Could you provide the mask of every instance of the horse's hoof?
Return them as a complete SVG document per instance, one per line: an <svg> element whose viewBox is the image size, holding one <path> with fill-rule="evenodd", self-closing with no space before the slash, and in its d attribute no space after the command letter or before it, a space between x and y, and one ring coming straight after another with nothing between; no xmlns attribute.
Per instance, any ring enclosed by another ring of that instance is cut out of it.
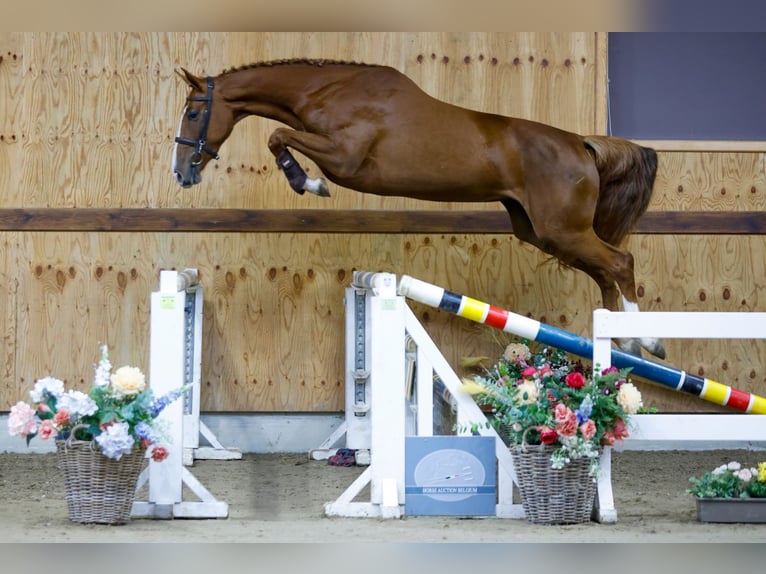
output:
<svg viewBox="0 0 766 574"><path fill-rule="evenodd" d="M304 188L311 193L321 197L330 197L329 188L324 178L308 178L304 184Z"/></svg>
<svg viewBox="0 0 766 574"><path fill-rule="evenodd" d="M632 355L641 356L641 345L638 339L626 339L618 341L618 346L624 351Z"/></svg>
<svg viewBox="0 0 766 574"><path fill-rule="evenodd" d="M647 339L641 339L641 346L654 356L660 359L665 359L666 353L663 341L660 339L652 338Z"/></svg>

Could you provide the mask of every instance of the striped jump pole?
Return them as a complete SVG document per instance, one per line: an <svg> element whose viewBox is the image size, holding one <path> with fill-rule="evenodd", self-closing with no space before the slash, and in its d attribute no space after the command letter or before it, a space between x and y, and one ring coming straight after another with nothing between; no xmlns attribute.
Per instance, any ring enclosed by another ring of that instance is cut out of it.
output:
<svg viewBox="0 0 766 574"><path fill-rule="evenodd" d="M456 294L437 286L403 274L398 285L398 293L413 300L539 343L550 345L584 358L593 359L593 341L572 333L463 295ZM712 380L628 353L619 349L611 348L611 363L618 368L632 368L632 373L675 390L693 395L710 402L753 414L766 414L766 399L748 392L742 391Z"/></svg>

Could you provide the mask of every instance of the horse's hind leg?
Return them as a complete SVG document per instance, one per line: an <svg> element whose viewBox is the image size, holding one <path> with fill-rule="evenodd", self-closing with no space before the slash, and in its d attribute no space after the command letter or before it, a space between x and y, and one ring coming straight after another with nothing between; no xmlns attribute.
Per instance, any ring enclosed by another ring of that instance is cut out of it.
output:
<svg viewBox="0 0 766 574"><path fill-rule="evenodd" d="M638 311L637 298L635 286L633 257L630 253L607 244L598 238L593 230L564 240L560 238L545 240L538 236L524 208L515 201L505 200L501 201L510 215L514 233L518 238L561 260L562 262L586 273L595 281L600 290L604 307L614 311L618 310L618 304L621 290L623 294L623 308L628 311ZM629 353L640 355L642 346L657 357L664 358L665 352L661 340L647 338L642 340L632 339L620 339L615 341L618 346Z"/></svg>
<svg viewBox="0 0 766 574"><path fill-rule="evenodd" d="M593 233L577 242L573 251L580 253L571 262L572 266L583 271L593 278L601 290L603 303L606 308L613 311L618 310L618 298L622 293L623 309L629 312L638 312L638 307L634 271L634 259L630 252L617 248L604 242ZM662 340L654 337L645 337L638 339L618 339L614 341L626 352L639 355L641 347L659 358L665 359L665 350Z"/></svg>

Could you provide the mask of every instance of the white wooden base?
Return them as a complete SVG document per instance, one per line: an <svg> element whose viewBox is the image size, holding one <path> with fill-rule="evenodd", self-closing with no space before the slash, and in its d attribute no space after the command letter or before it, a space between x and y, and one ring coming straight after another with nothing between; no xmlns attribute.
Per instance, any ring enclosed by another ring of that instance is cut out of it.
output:
<svg viewBox="0 0 766 574"><path fill-rule="evenodd" d="M206 447L195 446L191 448L184 448L183 453L183 464L186 466L192 466L194 460L238 460L242 458L242 451L238 448L224 447L220 442L212 431L205 425L203 421L199 420L197 421L199 432L211 445Z"/></svg>
<svg viewBox="0 0 766 574"><path fill-rule="evenodd" d="M131 517L140 518L170 519L177 518L228 518L228 503L217 500L186 468L182 468L182 482L201 500L197 501L181 501L170 504L161 504L152 502L138 501L134 502L131 508ZM137 490L147 483L149 477L148 466L139 477Z"/></svg>

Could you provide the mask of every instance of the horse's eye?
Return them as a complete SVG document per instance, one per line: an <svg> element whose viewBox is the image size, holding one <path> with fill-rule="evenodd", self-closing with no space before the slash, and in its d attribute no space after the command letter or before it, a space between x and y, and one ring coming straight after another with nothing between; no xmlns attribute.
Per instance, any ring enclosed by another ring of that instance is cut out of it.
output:
<svg viewBox="0 0 766 574"><path fill-rule="evenodd" d="M192 121L196 121L199 117L201 113L197 110L189 110L187 114L188 119Z"/></svg>

